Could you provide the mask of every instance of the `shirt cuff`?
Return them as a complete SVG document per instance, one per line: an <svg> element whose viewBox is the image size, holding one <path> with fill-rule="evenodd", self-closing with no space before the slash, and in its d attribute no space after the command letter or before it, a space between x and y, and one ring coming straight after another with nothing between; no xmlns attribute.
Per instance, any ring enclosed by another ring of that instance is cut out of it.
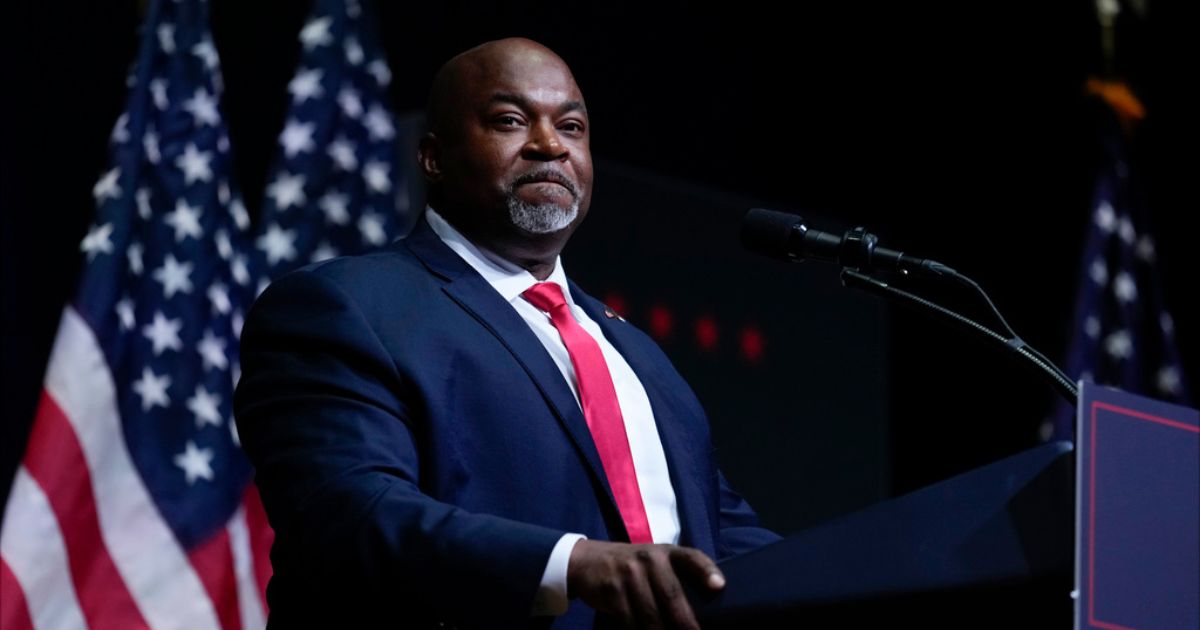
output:
<svg viewBox="0 0 1200 630"><path fill-rule="evenodd" d="M587 538L581 534L567 533L560 538L551 552L544 571L531 613L534 616L556 616L564 614L568 607L568 569L571 552L578 541Z"/></svg>

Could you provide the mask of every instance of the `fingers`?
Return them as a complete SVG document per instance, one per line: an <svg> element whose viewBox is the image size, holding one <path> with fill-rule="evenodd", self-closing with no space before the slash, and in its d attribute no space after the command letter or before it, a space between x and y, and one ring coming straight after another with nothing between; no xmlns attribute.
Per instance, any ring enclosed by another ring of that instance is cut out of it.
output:
<svg viewBox="0 0 1200 630"><path fill-rule="evenodd" d="M715 591L723 588L725 584L725 577L714 561L701 551L689 548L679 547L673 549L671 559L677 570L691 577L711 590Z"/></svg>
<svg viewBox="0 0 1200 630"><path fill-rule="evenodd" d="M657 557L656 561L650 566L650 583L654 590L661 615L668 626L692 630L699 630L699 625L688 601L681 583L672 565L668 556L664 554Z"/></svg>

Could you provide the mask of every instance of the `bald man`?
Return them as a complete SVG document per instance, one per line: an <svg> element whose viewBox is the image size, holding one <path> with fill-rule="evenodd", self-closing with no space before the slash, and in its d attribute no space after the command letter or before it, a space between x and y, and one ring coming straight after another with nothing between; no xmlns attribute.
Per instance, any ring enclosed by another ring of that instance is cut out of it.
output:
<svg viewBox="0 0 1200 630"><path fill-rule="evenodd" d="M377 254L322 262L282 278L265 291L247 318L241 347L243 372L234 404L242 443L257 468L257 481L276 536L269 598L272 625L430 625L592 627L596 610L636 626L698 627L682 585L715 592L725 584L715 561L777 540L724 480L713 462L706 417L692 392L653 341L568 281L559 254L589 211L592 184L589 117L582 95L567 65L549 49L527 39L511 39L487 43L453 58L437 73L431 93L428 130L417 155L428 184L430 206L410 236Z"/></svg>

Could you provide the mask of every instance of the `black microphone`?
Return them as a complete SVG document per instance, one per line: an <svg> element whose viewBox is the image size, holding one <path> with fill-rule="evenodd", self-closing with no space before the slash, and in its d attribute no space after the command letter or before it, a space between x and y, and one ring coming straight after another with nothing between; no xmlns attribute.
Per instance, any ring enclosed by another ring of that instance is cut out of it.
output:
<svg viewBox="0 0 1200 630"><path fill-rule="evenodd" d="M745 249L777 259L794 262L810 259L836 263L842 267L856 269L862 272L884 270L940 276L958 276L957 271L933 260L916 258L895 250L879 247L877 237L861 227L848 230L842 236L809 228L806 221L798 215L758 208L749 210L742 223L741 240Z"/></svg>

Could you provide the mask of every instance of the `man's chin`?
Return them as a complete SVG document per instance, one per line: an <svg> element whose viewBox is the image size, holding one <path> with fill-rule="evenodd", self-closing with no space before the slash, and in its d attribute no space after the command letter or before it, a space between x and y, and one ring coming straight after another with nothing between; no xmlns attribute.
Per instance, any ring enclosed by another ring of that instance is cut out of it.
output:
<svg viewBox="0 0 1200 630"><path fill-rule="evenodd" d="M578 206L574 204L563 206L555 204L529 204L517 200L509 205L510 220L512 225L523 232L533 235L548 235L560 232L570 227L578 216Z"/></svg>

